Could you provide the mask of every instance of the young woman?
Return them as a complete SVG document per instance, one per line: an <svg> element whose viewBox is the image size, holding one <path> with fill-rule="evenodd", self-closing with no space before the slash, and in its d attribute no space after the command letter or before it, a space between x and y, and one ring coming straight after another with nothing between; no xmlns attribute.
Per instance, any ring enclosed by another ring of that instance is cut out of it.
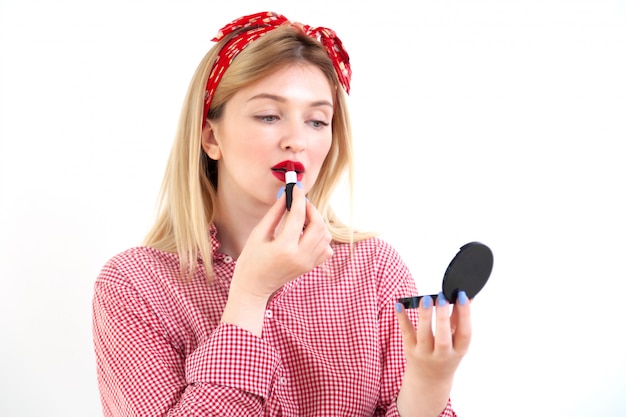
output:
<svg viewBox="0 0 626 417"><path fill-rule="evenodd" d="M454 374L471 341L469 300L462 291L450 315L448 303L441 294L434 307L430 297L423 298L419 310L404 311L396 299L416 294L413 278L392 246L371 234L354 231L335 217L328 200L344 173L352 180L352 140L344 93L348 93L351 72L348 55L333 30L294 23L277 13L267 12L241 17L223 28L197 70L189 88L163 183L160 215L143 245L117 254L103 268L94 286L94 340L101 397L105 416L454 416L449 400ZM435 333L430 324L434 314L436 318ZM416 328L418 311L423 324Z"/></svg>

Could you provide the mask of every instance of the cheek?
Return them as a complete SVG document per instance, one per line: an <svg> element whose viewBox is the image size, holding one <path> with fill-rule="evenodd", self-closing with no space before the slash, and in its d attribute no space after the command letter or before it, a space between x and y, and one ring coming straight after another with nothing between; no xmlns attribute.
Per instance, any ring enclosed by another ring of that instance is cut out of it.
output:
<svg viewBox="0 0 626 417"><path fill-rule="evenodd" d="M322 143L320 143L319 146L316 146L313 153L313 159L315 160L316 180L319 175L319 172L331 148L331 139Z"/></svg>
<svg viewBox="0 0 626 417"><path fill-rule="evenodd" d="M317 153L322 162L324 161L329 152L331 148L332 142L332 138L329 138L319 145L319 149L317 149Z"/></svg>

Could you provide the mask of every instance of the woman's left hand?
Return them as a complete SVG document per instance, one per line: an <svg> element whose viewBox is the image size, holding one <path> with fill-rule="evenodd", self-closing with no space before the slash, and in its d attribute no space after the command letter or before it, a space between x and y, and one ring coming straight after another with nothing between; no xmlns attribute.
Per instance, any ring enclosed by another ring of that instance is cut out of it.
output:
<svg viewBox="0 0 626 417"><path fill-rule="evenodd" d="M446 407L450 394L454 375L462 359L469 349L471 334L470 301L464 292L459 292L457 300L450 315L450 305L441 292L434 303L430 296L422 297L419 309L419 325L416 329L400 303L395 306L402 335L403 346L407 364L403 385L397 400L400 415L437 415ZM432 324L434 310L435 325Z"/></svg>

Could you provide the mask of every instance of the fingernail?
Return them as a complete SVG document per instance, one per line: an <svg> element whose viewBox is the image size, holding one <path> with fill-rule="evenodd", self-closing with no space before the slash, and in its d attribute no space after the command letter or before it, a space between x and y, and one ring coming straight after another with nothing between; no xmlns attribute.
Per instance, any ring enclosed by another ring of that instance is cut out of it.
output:
<svg viewBox="0 0 626 417"><path fill-rule="evenodd" d="M439 306L445 306L447 302L447 301L442 291L438 294L437 301Z"/></svg>
<svg viewBox="0 0 626 417"><path fill-rule="evenodd" d="M457 297L457 299L460 305L464 305L467 303L468 299L467 295L466 295L465 291L459 291Z"/></svg>
<svg viewBox="0 0 626 417"><path fill-rule="evenodd" d="M429 309L432 305L432 300L431 296L427 295L422 298L422 307L425 309Z"/></svg>
<svg viewBox="0 0 626 417"><path fill-rule="evenodd" d="M281 187L277 194L277 199L280 199L285 191L285 187L283 187L285 186Z"/></svg>
<svg viewBox="0 0 626 417"><path fill-rule="evenodd" d="M301 189L303 189L303 186L301 182L299 181L296 182L296 186L297 186Z"/></svg>
<svg viewBox="0 0 626 417"><path fill-rule="evenodd" d="M401 313L403 310L403 305L401 303L397 302L395 304L395 309L396 313Z"/></svg>

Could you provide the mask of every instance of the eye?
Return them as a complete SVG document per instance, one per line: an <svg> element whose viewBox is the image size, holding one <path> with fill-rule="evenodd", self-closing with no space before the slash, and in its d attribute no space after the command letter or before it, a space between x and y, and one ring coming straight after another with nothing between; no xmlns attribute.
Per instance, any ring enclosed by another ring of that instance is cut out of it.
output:
<svg viewBox="0 0 626 417"><path fill-rule="evenodd" d="M319 129L325 127L329 125L330 124L326 122L321 120L311 120L309 123L315 128Z"/></svg>
<svg viewBox="0 0 626 417"><path fill-rule="evenodd" d="M279 120L279 117L275 115L258 115L260 116L255 116L256 119L263 122L267 123L271 123L275 122Z"/></svg>

